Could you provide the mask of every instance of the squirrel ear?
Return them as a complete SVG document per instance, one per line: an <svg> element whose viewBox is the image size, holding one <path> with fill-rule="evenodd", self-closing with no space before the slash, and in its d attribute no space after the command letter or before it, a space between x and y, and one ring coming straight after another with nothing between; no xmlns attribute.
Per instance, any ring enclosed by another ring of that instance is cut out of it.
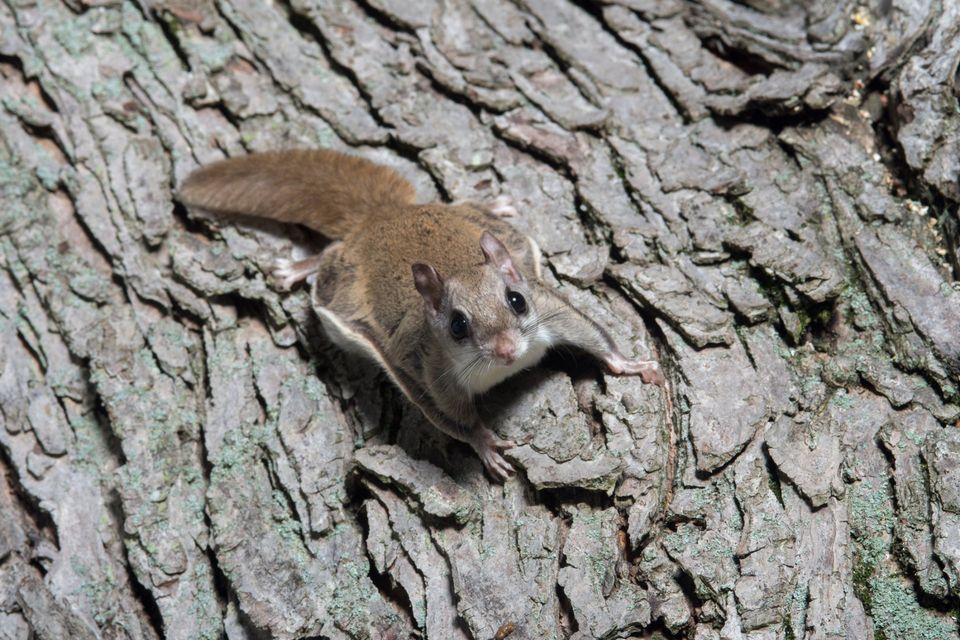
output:
<svg viewBox="0 0 960 640"><path fill-rule="evenodd" d="M486 259L486 263L495 265L507 279L515 283L522 280L520 273L515 267L511 257L507 249L498 238L488 231L484 231L480 240L480 247Z"/></svg>
<svg viewBox="0 0 960 640"><path fill-rule="evenodd" d="M439 274L434 267L428 264L420 263L413 263L412 270L415 285L417 290L423 297L429 309L435 313L439 311L443 300L444 286L443 282Z"/></svg>

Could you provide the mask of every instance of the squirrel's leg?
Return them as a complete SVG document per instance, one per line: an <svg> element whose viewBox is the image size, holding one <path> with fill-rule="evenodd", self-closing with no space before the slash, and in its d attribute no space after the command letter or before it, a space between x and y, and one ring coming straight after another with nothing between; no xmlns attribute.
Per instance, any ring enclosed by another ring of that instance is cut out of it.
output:
<svg viewBox="0 0 960 640"><path fill-rule="evenodd" d="M433 412L421 406L425 416L440 430L454 438L471 445L492 477L501 482L514 473L513 467L502 456L499 450L514 447L514 442L500 438L490 429L482 424L472 400L460 394L442 394L432 399L438 406L439 411Z"/></svg>
<svg viewBox="0 0 960 640"><path fill-rule="evenodd" d="M317 272L320 266L322 258L322 253L305 259L296 261L282 258L274 261L270 273L278 288L285 291L290 289L296 284L304 280L311 275Z"/></svg>
<svg viewBox="0 0 960 640"><path fill-rule="evenodd" d="M588 317L576 309L562 297L543 286L538 286L535 290L538 311L541 319L543 329L549 333L551 343L555 345L565 344L584 350L602 362L613 375L639 375L645 383L651 383L663 386L665 379L658 363L652 360L629 359L620 352L609 333Z"/></svg>

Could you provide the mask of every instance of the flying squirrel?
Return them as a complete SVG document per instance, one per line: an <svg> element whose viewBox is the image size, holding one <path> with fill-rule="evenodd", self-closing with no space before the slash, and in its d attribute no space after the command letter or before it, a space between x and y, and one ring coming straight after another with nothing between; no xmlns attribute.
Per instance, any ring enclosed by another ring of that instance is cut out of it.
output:
<svg viewBox="0 0 960 640"><path fill-rule="evenodd" d="M240 214L305 225L334 241L318 255L302 260L277 260L271 273L280 288L286 289L316 273L312 303L330 336L344 346L355 346L378 362L403 393L441 431L472 446L491 475L501 481L514 471L500 451L513 446L482 423L475 399L514 374L536 365L551 347L569 345L591 354L613 374L640 375L645 383L665 383L657 362L629 359L622 354L607 331L541 282L540 251L536 243L501 219L514 210L502 201L489 203L417 204L414 186L390 168L332 150L293 150L261 153L219 161L198 169L187 178L178 195L185 204L215 213Z"/></svg>

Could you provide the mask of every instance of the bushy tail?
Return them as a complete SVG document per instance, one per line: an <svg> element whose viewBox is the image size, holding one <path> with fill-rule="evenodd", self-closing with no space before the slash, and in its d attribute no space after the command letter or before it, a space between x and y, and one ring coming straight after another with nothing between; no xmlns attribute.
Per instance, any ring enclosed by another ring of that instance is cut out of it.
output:
<svg viewBox="0 0 960 640"><path fill-rule="evenodd" d="M191 174L180 189L179 198L186 204L217 213L235 213L306 225L333 239L341 238L351 229L363 223L365 218L381 209L412 203L415 198L415 188L393 170L364 159L328 150L292 150L288 151L258 153L217 162L201 168Z"/></svg>

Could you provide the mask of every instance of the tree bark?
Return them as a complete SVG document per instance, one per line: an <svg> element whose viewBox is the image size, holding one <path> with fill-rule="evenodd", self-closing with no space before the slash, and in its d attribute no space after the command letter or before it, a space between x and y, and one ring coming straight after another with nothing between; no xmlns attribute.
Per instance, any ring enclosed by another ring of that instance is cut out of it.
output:
<svg viewBox="0 0 960 640"><path fill-rule="evenodd" d="M958 638L960 588L960 294L957 244L960 156L960 4L943 0L741 0L437 0L126 0L4 0L0 10L0 638L697 638ZM349 150L394 167L416 184L421 201L512 197L519 213L512 223L540 242L550 281L640 357L658 357L669 379L666 389L605 375L581 358L557 354L485 400L497 433L522 444L507 455L521 473L503 485L490 482L472 450L435 432L378 370L332 347L312 312L308 292L278 293L266 277L271 260L316 249L323 240L282 225L212 218L177 204L175 189L195 167L222 157L293 146Z"/></svg>

